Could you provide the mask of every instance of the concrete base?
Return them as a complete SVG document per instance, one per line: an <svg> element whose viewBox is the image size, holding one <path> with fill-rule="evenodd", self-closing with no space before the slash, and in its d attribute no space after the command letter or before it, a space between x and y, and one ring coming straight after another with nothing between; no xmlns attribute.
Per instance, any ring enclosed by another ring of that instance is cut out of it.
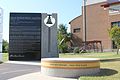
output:
<svg viewBox="0 0 120 80"><path fill-rule="evenodd" d="M99 72L101 70L99 68L85 69L53 69L41 67L41 73L49 76L60 77L73 78L77 78L81 76L84 76L93 75Z"/></svg>
<svg viewBox="0 0 120 80"><path fill-rule="evenodd" d="M91 58L73 58L75 59L71 58L44 58L46 59L42 59L41 62L41 73L45 74L46 75L58 77L65 77L69 78L68 77L72 78L76 78L82 76L97 74L99 71L100 73L100 61L99 59Z"/></svg>

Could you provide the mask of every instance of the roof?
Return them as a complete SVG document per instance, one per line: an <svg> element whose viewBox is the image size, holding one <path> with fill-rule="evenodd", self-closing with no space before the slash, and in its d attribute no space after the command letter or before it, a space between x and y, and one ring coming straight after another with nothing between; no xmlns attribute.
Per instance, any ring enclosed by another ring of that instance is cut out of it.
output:
<svg viewBox="0 0 120 80"><path fill-rule="evenodd" d="M111 3L106 3L102 5L100 6L102 7L110 7L108 6L113 5L120 4L120 1Z"/></svg>
<svg viewBox="0 0 120 80"><path fill-rule="evenodd" d="M69 24L76 19L82 16L81 14L80 16L78 16L73 19L69 22Z"/></svg>

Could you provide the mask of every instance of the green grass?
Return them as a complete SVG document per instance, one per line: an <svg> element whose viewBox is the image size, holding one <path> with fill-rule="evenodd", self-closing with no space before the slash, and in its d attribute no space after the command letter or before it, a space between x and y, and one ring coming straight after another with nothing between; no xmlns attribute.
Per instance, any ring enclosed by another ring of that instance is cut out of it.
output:
<svg viewBox="0 0 120 80"><path fill-rule="evenodd" d="M101 68L100 73L97 74L92 76L82 76L78 79L83 80L120 80L120 59L116 60L112 60L103 62L101 62ZM58 55L62 58L87 58L85 57L89 58L93 58L108 59L113 59L120 58L120 54L117 55L116 53L109 52L105 53L89 53L75 54L68 54L70 53L62 54Z"/></svg>
<svg viewBox="0 0 120 80"><path fill-rule="evenodd" d="M2 61L0 61L0 64L4 62L8 61L8 53L3 53L2 56Z"/></svg>
<svg viewBox="0 0 120 80"><path fill-rule="evenodd" d="M101 62L101 72L99 73L95 76L82 76L81 75L80 80L120 80L120 61L112 61L108 62Z"/></svg>
<svg viewBox="0 0 120 80"><path fill-rule="evenodd" d="M94 58L107 59L116 58L120 58L120 54L117 55L114 51L114 53L112 52L107 52L105 53L85 53L75 54L67 53L63 54L59 54L59 57L64 58Z"/></svg>
<svg viewBox="0 0 120 80"><path fill-rule="evenodd" d="M4 63L6 61L8 61L8 53L3 53L3 59Z"/></svg>

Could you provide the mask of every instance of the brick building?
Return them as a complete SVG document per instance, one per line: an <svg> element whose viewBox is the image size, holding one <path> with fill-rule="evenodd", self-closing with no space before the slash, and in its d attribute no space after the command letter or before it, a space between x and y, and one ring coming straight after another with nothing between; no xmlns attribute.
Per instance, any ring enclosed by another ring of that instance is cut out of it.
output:
<svg viewBox="0 0 120 80"><path fill-rule="evenodd" d="M112 49L115 48L114 43L110 38L108 33L108 29L112 27L112 25L116 24L116 25L120 26L120 15L119 8L120 10L120 5L117 5L120 3L119 0L116 0L118 2L116 2L108 3L107 0L89 0L85 3L87 4L86 7L86 35L87 39L85 40L90 41L92 41L97 40L102 42L102 46L104 50L108 50L107 51ZM71 27L72 39L73 43L72 41L72 46L80 46L82 45L81 41L82 43L84 36L83 36L84 31L83 26L83 12L82 10L82 15L79 16L70 21L69 23ZM117 8L116 9L116 10L113 9ZM110 1L112 0L110 0L108 0ZM113 0L114 2L115 0Z"/></svg>

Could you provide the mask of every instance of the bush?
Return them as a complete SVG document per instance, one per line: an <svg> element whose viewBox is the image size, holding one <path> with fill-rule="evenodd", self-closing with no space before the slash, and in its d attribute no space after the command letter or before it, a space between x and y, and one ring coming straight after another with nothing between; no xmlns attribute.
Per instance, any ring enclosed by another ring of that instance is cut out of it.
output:
<svg viewBox="0 0 120 80"><path fill-rule="evenodd" d="M73 51L73 53L79 53L80 51L79 47L75 47Z"/></svg>
<svg viewBox="0 0 120 80"><path fill-rule="evenodd" d="M0 65L2 63L4 63L0 61Z"/></svg>
<svg viewBox="0 0 120 80"><path fill-rule="evenodd" d="M67 53L68 51L67 52L68 48L68 47L66 43L62 43L64 44L58 46L60 52L63 53Z"/></svg>
<svg viewBox="0 0 120 80"><path fill-rule="evenodd" d="M80 53L87 53L87 51L83 49L84 50L80 50Z"/></svg>
<svg viewBox="0 0 120 80"><path fill-rule="evenodd" d="M7 42L8 41L3 39L2 44L3 44L2 47L2 53L8 53L9 43Z"/></svg>

